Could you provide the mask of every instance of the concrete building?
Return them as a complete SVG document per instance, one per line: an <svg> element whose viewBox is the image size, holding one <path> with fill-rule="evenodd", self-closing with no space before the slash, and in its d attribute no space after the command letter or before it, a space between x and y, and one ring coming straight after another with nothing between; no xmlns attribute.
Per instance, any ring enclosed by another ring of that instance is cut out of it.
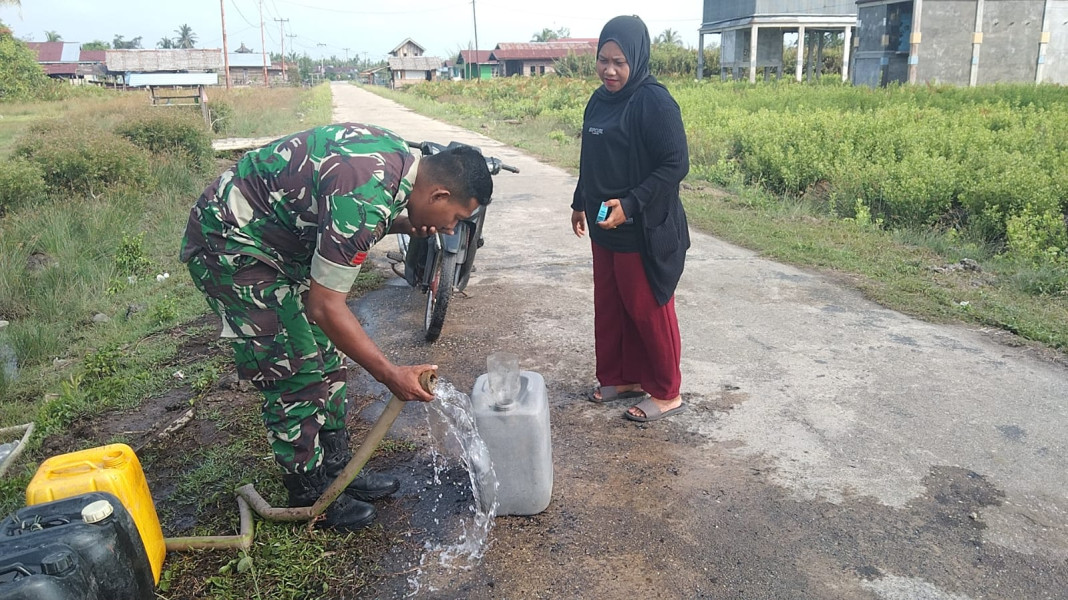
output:
<svg viewBox="0 0 1068 600"><path fill-rule="evenodd" d="M858 0L858 27L853 82L858 85L883 86L893 83L943 83L971 86L1001 82L1068 83L1068 0Z"/></svg>
<svg viewBox="0 0 1068 600"><path fill-rule="evenodd" d="M748 69L749 82L756 82L758 69L763 69L765 78L772 69L778 76L782 76L784 43L786 33L797 33L798 57L795 76L799 82L802 78L802 69L807 61L811 78L815 63L819 62L825 33L840 33L844 35L842 80L848 81L849 53L852 45L851 39L856 20L857 10L855 0L704 0L702 25L699 31L698 78L703 78L705 36L718 34L720 38L720 76L725 80L729 72L736 80Z"/></svg>

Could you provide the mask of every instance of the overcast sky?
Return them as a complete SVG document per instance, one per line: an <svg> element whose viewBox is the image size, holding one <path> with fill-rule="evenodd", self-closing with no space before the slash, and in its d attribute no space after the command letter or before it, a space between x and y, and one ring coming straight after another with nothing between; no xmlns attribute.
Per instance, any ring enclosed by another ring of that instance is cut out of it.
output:
<svg viewBox="0 0 1068 600"><path fill-rule="evenodd" d="M473 15L471 0L399 0L372 2L364 0L262 0L267 51L279 52L282 26L287 55L293 50L316 58L334 56L343 57L366 53L368 60L379 60L408 37L427 49L425 53L445 58L474 45L476 21L478 44L482 49L492 49L498 42L526 42L543 29L569 28L572 36L596 38L607 19L620 14L637 14L645 20L653 37L672 28L686 45L696 47L702 12L701 0L626 0L600 1L578 0L475 0ZM56 31L68 42L112 41L116 34L128 40L141 36L143 48L154 48L163 37L176 37L175 29L187 23L196 35L198 48L223 47L219 0L108 0L102 3L86 0L22 0L22 8L0 7L0 19L14 30L16 37L29 41L45 41L45 31ZM242 43L258 52L261 48L260 0L223 0L229 50L233 51Z"/></svg>

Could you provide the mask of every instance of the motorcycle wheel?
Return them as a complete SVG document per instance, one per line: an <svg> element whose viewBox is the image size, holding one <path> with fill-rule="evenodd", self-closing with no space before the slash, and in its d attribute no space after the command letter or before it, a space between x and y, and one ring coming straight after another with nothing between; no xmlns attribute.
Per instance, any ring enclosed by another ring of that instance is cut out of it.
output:
<svg viewBox="0 0 1068 600"><path fill-rule="evenodd" d="M436 341L440 335L449 303L456 283L457 269L457 254L444 253L438 270L431 285L427 291L427 301L425 319L426 341L431 342Z"/></svg>

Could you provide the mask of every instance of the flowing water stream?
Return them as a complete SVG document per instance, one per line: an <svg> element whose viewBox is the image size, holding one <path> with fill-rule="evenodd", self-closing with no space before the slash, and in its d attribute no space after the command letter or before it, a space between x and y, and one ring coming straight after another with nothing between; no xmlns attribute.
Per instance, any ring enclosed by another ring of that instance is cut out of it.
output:
<svg viewBox="0 0 1068 600"><path fill-rule="evenodd" d="M449 486L462 487L470 486L470 496L462 495L469 502L455 527L450 523L445 523L446 536L439 540L429 540L425 543L417 567L408 579L410 597L424 590L431 592L437 591L434 581L457 569L467 570L478 564L488 548L488 540L496 512L498 484L486 445L478 434L469 396L457 390L450 384L439 380L435 392L435 401L425 405L431 442L432 478L426 482L425 493L436 494L432 509L435 525L440 525L447 520L455 520L456 509L449 506L457 494L441 490ZM466 482L455 475L461 468L468 474Z"/></svg>

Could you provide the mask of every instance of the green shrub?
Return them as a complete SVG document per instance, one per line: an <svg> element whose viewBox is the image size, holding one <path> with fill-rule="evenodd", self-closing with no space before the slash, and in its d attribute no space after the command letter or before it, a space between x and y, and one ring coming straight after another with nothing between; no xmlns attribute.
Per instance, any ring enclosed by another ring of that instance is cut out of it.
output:
<svg viewBox="0 0 1068 600"><path fill-rule="evenodd" d="M1042 209L1028 203L1021 212L1009 217L1006 223L1008 248L1019 257L1035 264L1039 264L1064 262L1068 254L1068 232L1063 214L1057 210L1049 207Z"/></svg>
<svg viewBox="0 0 1068 600"><path fill-rule="evenodd" d="M16 142L15 155L30 160L38 165L51 192L88 196L101 195L112 185L145 185L150 179L149 163L143 150L117 134L91 126L53 122L31 128L30 132Z"/></svg>
<svg viewBox="0 0 1068 600"><path fill-rule="evenodd" d="M35 53L22 42L13 37L10 30L0 23L0 101L21 100L34 99L39 93L52 87L52 83L37 62Z"/></svg>
<svg viewBox="0 0 1068 600"><path fill-rule="evenodd" d="M116 128L116 132L140 147L154 153L171 153L179 155L187 159L195 169L200 170L210 165L213 153L210 134L206 129L199 115L191 112L166 108L162 110L155 109L141 113L122 123Z"/></svg>
<svg viewBox="0 0 1068 600"><path fill-rule="evenodd" d="M216 100L208 103L208 108L212 131L216 133L226 133L232 130L233 123L235 112L233 105L228 102Z"/></svg>
<svg viewBox="0 0 1068 600"><path fill-rule="evenodd" d="M47 196L47 190L42 170L38 165L23 158L15 158L7 161L3 169L0 169L0 214L18 205L31 203L41 200Z"/></svg>

